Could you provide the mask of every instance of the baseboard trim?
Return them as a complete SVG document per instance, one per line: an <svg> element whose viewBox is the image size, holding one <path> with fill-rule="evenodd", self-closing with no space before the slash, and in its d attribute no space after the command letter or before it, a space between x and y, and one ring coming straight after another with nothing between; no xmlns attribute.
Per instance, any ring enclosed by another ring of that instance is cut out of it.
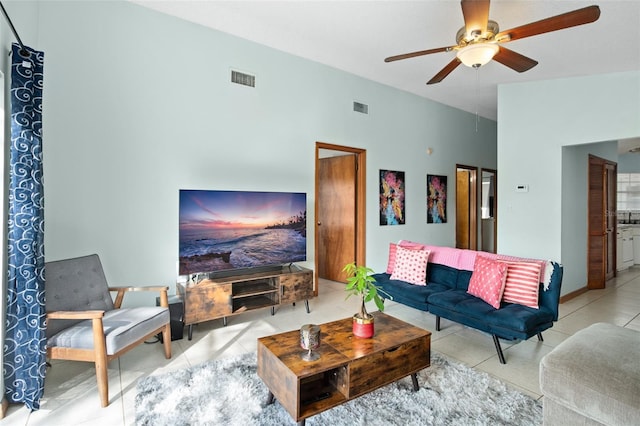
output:
<svg viewBox="0 0 640 426"><path fill-rule="evenodd" d="M585 287L578 289L560 297L559 301L560 303L564 303L572 299L576 298L576 297L589 291L588 287L585 286Z"/></svg>

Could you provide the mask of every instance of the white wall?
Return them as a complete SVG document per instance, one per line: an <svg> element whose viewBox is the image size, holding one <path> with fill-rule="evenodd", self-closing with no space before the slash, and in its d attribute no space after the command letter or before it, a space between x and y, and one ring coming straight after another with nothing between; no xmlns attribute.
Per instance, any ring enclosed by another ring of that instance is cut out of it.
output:
<svg viewBox="0 0 640 426"><path fill-rule="evenodd" d="M586 230L586 216L582 215L578 225L574 209L564 209L564 196L571 200L576 196L563 180L563 164L562 147L605 141L609 141L640 136L640 72L620 73L499 86L498 94L498 195L500 218L498 225L498 246L502 252L552 259L564 263L566 276L563 282L563 294L585 286L586 262L586 245L572 235L583 226ZM529 193L515 193L515 184L529 184Z"/></svg>
<svg viewBox="0 0 640 426"><path fill-rule="evenodd" d="M48 260L99 252L111 284L175 285L178 250L178 190L182 188L307 191L309 224L313 221L315 141L319 141L367 149L367 265L379 271L386 267L388 243L403 238L453 246L455 237L453 185L456 162L496 169L496 122L481 120L476 133L475 116L303 59L148 10L126 2L38 2L38 19L17 21L18 28L37 26L38 39L29 41L45 53L44 136L46 255ZM382 228L378 225L378 169L406 171L407 225ZM450 190L447 225L426 224L426 173L449 175ZM229 83L231 67L258 75L255 90ZM368 117L351 111L353 99L370 105ZM313 265L313 233L308 234L309 265ZM434 148L431 157L426 154L427 146Z"/></svg>
<svg viewBox="0 0 640 426"><path fill-rule="evenodd" d="M618 155L618 173L640 173L640 153L629 153L625 154Z"/></svg>

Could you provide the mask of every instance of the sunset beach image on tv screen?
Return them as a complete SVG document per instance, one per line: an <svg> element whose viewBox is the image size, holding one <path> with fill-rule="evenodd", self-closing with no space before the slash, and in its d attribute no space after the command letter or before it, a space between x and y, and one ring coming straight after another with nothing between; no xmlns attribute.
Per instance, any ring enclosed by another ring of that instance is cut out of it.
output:
<svg viewBox="0 0 640 426"><path fill-rule="evenodd" d="M179 190L179 275L279 265L306 260L306 193L199 190Z"/></svg>

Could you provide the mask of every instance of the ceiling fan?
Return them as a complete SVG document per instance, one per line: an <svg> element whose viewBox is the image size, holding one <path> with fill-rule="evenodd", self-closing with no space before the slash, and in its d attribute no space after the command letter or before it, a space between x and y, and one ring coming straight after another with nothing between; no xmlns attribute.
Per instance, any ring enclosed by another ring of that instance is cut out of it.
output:
<svg viewBox="0 0 640 426"><path fill-rule="evenodd" d="M439 83L462 63L470 67L477 68L487 63L492 59L518 72L524 72L534 67L539 62L501 46L506 42L594 22L600 17L600 10L598 6L591 6L558 15L503 31L499 30L498 23L488 19L490 4L490 0L461 0L461 6L465 24L456 34L456 45L407 53L386 58L384 62L391 62L435 53L456 51L456 57L431 79L426 84Z"/></svg>

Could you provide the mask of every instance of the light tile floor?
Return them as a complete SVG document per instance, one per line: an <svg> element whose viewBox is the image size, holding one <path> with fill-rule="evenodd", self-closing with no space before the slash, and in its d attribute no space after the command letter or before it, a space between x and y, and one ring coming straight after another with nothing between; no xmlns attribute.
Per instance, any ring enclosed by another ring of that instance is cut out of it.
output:
<svg viewBox="0 0 640 426"><path fill-rule="evenodd" d="M342 284L321 280L319 287L319 297L310 301L311 313L307 315L303 303L280 307L272 317L268 308L229 318L226 328L219 319L194 327L193 340L182 339L173 342L173 358L165 361L160 343L141 345L109 365L109 407L100 408L93 364L77 362L55 362L47 373L44 396L40 410L30 413L22 405L12 405L1 425L135 425L135 407L136 381L148 375L159 374L197 364L210 359L230 356L256 350L257 337L300 328L303 323L321 323L350 316L357 310L357 299L346 300ZM544 341L540 342L535 338L515 344L502 342L507 364L499 364L491 336L442 319L442 331L434 332L435 320L433 315L392 302L387 302L385 312L408 322L432 331L432 349L492 375L531 396L541 398L538 382L538 368L540 359L571 334L593 323L602 321L640 330L640 267L635 267L622 273L603 290L590 291L560 305L560 319L553 328L543 333Z"/></svg>

